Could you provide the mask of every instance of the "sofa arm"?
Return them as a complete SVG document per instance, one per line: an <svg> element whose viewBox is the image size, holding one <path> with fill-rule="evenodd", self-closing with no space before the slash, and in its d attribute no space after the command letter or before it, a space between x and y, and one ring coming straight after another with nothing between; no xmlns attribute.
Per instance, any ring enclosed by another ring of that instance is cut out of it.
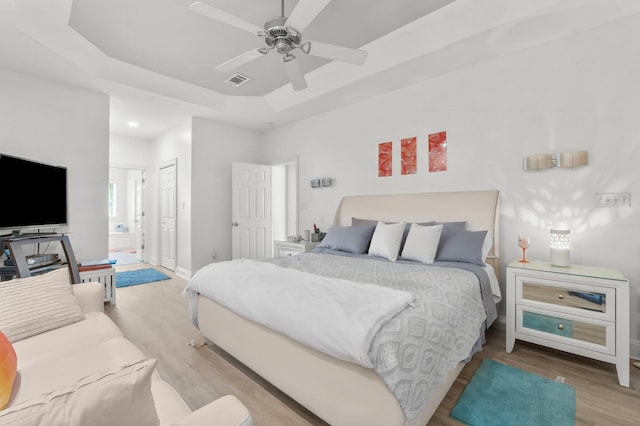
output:
<svg viewBox="0 0 640 426"><path fill-rule="evenodd" d="M226 395L196 410L176 424L182 426L191 426L210 425L214 424L217 426L253 426L253 420L247 408L234 395Z"/></svg>
<svg viewBox="0 0 640 426"><path fill-rule="evenodd" d="M82 310L84 314L91 312L104 312L104 287L102 283L98 282L88 282L75 284L71 286L73 293L77 298Z"/></svg>

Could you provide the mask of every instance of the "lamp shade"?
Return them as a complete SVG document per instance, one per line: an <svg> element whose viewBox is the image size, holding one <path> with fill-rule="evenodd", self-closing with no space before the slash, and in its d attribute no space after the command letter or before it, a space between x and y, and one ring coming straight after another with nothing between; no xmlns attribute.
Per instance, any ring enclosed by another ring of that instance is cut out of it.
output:
<svg viewBox="0 0 640 426"><path fill-rule="evenodd" d="M570 230L550 229L550 261L551 265L555 266L568 267L570 264L570 247L571 239Z"/></svg>

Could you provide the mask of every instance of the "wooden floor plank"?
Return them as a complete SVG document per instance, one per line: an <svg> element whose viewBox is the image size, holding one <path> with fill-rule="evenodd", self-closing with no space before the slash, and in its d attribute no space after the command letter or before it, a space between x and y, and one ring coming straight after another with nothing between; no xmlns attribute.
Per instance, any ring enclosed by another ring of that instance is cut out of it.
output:
<svg viewBox="0 0 640 426"><path fill-rule="evenodd" d="M196 409L226 394L234 394L249 408L256 426L287 425L325 425L327 424L220 349L209 345L198 348L191 347L188 342L201 336L189 319L188 302L181 294L188 281L163 268L155 267L172 278L168 280L117 289L117 305L105 304L105 312L118 324L124 335L139 347L148 357L158 359L158 369L161 376L175 387L192 409ZM631 366L630 389L618 386L615 366L605 363L518 341L512 354L505 353L505 336L503 331L493 329L489 331L483 351L475 355L461 373L428 425L459 425L460 423L448 417L450 412L483 358L489 358L555 380L558 375L577 390L576 425L640 425L640 369ZM153 267L147 264L117 266L116 271Z"/></svg>

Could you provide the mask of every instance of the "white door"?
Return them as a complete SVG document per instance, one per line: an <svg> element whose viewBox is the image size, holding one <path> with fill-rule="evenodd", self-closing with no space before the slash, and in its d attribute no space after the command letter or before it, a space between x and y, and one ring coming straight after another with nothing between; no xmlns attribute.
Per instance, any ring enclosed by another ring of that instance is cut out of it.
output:
<svg viewBox="0 0 640 426"><path fill-rule="evenodd" d="M232 258L264 259L271 256L271 176L271 166L245 163L232 163Z"/></svg>
<svg viewBox="0 0 640 426"><path fill-rule="evenodd" d="M135 219L134 218L135 226L135 240L136 258L140 261L144 261L144 248L145 243L144 226L144 219L145 215L143 207L143 201L144 197L143 195L145 179L143 170L141 174L140 178L135 180L135 202L134 211Z"/></svg>
<svg viewBox="0 0 640 426"><path fill-rule="evenodd" d="M176 262L176 202L177 198L176 193L177 188L176 163L161 168L159 173L160 177L160 221L161 225L160 236L160 265L171 270L175 270Z"/></svg>

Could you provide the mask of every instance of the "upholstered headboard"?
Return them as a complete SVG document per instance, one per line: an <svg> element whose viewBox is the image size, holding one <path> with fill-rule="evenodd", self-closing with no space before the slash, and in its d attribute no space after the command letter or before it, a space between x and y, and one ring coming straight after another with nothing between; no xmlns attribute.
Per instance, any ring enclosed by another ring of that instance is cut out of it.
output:
<svg viewBox="0 0 640 426"><path fill-rule="evenodd" d="M421 222L432 221L466 221L468 230L487 230L489 235L493 236L493 246L489 253L486 262L491 264L497 272L499 265L499 252L498 248L499 234L499 191L495 190L485 191L443 192L345 196L338 207L333 223L344 227L351 225L352 218L369 219L388 221Z"/></svg>

